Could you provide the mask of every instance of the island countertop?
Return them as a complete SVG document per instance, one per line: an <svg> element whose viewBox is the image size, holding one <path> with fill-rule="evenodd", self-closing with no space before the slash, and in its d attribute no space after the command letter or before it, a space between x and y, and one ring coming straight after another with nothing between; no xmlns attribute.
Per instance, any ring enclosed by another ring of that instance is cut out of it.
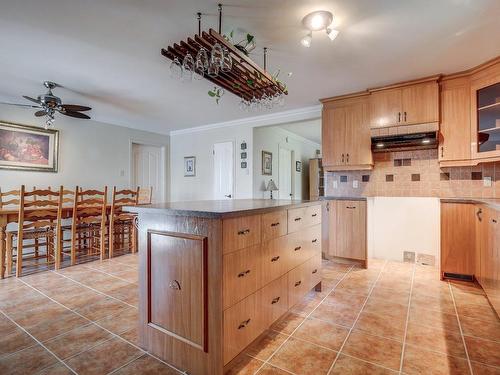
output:
<svg viewBox="0 0 500 375"><path fill-rule="evenodd" d="M209 218L225 218L250 215L268 212L278 209L296 208L322 204L318 201L292 200L250 199L231 199L229 200L210 200L190 201L168 202L137 206L129 206L125 207L125 211L140 213L158 213L166 215L179 216L189 216Z"/></svg>

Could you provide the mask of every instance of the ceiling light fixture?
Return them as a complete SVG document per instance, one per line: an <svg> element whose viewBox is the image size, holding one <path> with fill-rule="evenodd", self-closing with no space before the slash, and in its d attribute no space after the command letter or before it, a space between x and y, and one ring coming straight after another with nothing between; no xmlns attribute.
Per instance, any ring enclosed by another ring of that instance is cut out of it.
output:
<svg viewBox="0 0 500 375"><path fill-rule="evenodd" d="M320 11L315 11L308 14L302 19L303 26L309 30L309 33L301 39L301 44L305 47L310 47L312 42L312 31L318 31L325 30L328 37L333 41L338 35L339 31L332 28L331 27L333 20L333 15L330 11L318 10Z"/></svg>

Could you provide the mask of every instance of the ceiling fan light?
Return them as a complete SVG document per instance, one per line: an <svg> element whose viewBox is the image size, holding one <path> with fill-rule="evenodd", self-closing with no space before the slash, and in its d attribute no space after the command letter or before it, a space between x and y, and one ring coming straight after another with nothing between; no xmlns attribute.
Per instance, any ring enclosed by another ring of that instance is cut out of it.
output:
<svg viewBox="0 0 500 375"><path fill-rule="evenodd" d="M334 29L327 28L326 31L327 34L331 41L335 40L339 33L339 31Z"/></svg>
<svg viewBox="0 0 500 375"><path fill-rule="evenodd" d="M301 39L301 45L307 48L309 48L311 46L312 40L312 33L309 33Z"/></svg>

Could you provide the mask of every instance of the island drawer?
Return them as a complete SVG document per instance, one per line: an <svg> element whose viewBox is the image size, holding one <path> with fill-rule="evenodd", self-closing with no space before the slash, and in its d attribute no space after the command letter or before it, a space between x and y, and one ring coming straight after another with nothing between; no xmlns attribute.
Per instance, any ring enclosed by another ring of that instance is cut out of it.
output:
<svg viewBox="0 0 500 375"><path fill-rule="evenodd" d="M288 236L283 236L262 243L259 276L260 281L259 285L263 286L285 274L285 273L289 271L289 263L287 256Z"/></svg>
<svg viewBox="0 0 500 375"><path fill-rule="evenodd" d="M224 219L222 232L223 242L223 252L224 254L251 246L260 243L261 239L261 215L253 215L249 216L245 216L236 218Z"/></svg>
<svg viewBox="0 0 500 375"><path fill-rule="evenodd" d="M287 234L287 210L282 210L280 211L275 211L268 213L262 215L261 226L262 224L262 241L266 241L270 239L282 236Z"/></svg>
<svg viewBox="0 0 500 375"><path fill-rule="evenodd" d="M256 294L256 308L264 328L267 328L279 318L287 312L288 308L288 275L286 274L281 277L273 281L260 290Z"/></svg>
<svg viewBox="0 0 500 375"><path fill-rule="evenodd" d="M305 262L293 269L288 273L288 303L290 308L300 301L303 297L310 289L310 276L309 263Z"/></svg>
<svg viewBox="0 0 500 375"><path fill-rule="evenodd" d="M285 256L286 256L289 269L293 268L301 264L313 256L314 254L321 253L321 225L319 224L288 235L288 242Z"/></svg>
<svg viewBox="0 0 500 375"><path fill-rule="evenodd" d="M320 281L321 283L321 272L322 258L321 253L318 253L312 258L308 261L308 269L310 273L310 280L309 289L311 289L316 286Z"/></svg>
<svg viewBox="0 0 500 375"><path fill-rule="evenodd" d="M223 322L223 361L225 365L238 354L260 334L263 328L261 320L257 317L256 302L256 294L252 294L235 305L224 311Z"/></svg>
<svg viewBox="0 0 500 375"><path fill-rule="evenodd" d="M316 206L311 206L293 209L288 210L288 233L296 232L309 226L314 225L321 223L321 205L314 205Z"/></svg>
<svg viewBox="0 0 500 375"><path fill-rule="evenodd" d="M223 308L225 309L231 306L257 290L259 281L258 276L260 266L261 252L261 245L259 244L245 249L223 255Z"/></svg>

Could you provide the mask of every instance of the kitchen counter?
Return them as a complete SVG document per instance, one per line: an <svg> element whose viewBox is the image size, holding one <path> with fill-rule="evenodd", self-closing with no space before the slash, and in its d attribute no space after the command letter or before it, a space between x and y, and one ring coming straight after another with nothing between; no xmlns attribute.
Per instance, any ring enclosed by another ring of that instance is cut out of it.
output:
<svg viewBox="0 0 500 375"><path fill-rule="evenodd" d="M332 196L324 196L319 198L321 199L319 200L341 200L360 201L367 201L367 198L365 197L354 197L344 196L340 197Z"/></svg>
<svg viewBox="0 0 500 375"><path fill-rule="evenodd" d="M440 201L444 203L462 203L479 204L483 204L491 208L498 210L500 210L500 199L490 198L465 198L457 197L455 198L441 198Z"/></svg>
<svg viewBox="0 0 500 375"><path fill-rule="evenodd" d="M208 218L225 218L264 213L279 209L283 209L304 207L321 204L317 201L286 200L256 199L238 199L232 200L227 200L186 201L161 203L139 206L130 206L125 209L130 212L139 212L160 213L165 215L182 216L190 216Z"/></svg>

